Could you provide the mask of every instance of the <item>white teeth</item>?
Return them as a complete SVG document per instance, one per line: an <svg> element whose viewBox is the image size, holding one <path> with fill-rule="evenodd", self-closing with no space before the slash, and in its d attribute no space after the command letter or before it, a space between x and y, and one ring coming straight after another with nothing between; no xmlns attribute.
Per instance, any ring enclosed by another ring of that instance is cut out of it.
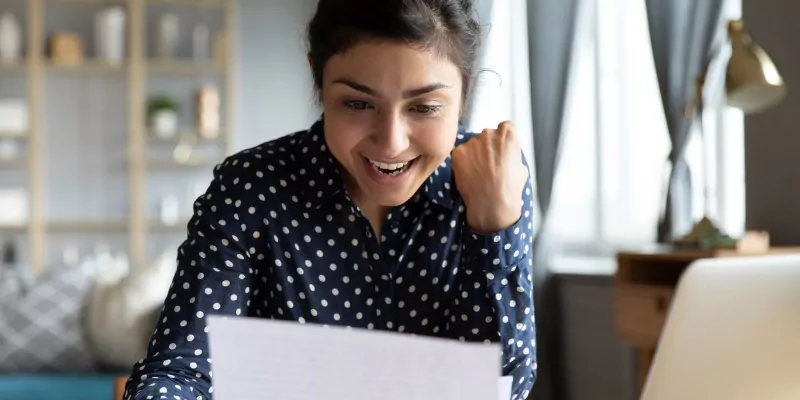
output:
<svg viewBox="0 0 800 400"><path fill-rule="evenodd" d="M413 161L413 160L408 161L403 163L391 163L393 164L384 163L368 159L368 160L375 169L387 175L394 175L404 171Z"/></svg>
<svg viewBox="0 0 800 400"><path fill-rule="evenodd" d="M390 171L404 168L406 166L410 163L409 162L403 163L399 163L389 164L378 162L371 160L370 159L370 163L375 166L385 170L390 170Z"/></svg>

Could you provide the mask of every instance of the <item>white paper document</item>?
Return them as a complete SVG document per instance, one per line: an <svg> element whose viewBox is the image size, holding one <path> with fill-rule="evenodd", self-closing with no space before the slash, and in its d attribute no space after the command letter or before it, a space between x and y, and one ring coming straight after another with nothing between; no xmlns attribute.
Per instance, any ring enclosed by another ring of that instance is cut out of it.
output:
<svg viewBox="0 0 800 400"><path fill-rule="evenodd" d="M513 377L509 376L505 376L500 378L498 389L498 393L497 400L510 400L512 392L513 384Z"/></svg>
<svg viewBox="0 0 800 400"><path fill-rule="evenodd" d="M501 357L499 346L382 332L251 318L210 316L208 320L210 350L212 361L214 400L375 400L489 400L510 398L511 378L499 378Z"/></svg>

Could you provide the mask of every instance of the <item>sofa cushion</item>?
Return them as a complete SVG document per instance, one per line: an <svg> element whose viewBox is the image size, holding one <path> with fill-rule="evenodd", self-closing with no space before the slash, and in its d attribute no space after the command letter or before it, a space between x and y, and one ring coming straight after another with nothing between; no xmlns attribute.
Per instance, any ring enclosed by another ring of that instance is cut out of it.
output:
<svg viewBox="0 0 800 400"><path fill-rule="evenodd" d="M104 263L102 268L98 270L88 302L84 329L91 344L91 348L98 363L104 367L122 369L131 368L135 362L146 356L148 344L155 330L159 315L175 274L177 253L173 251L163 252L156 260L138 268L130 269L123 265Z"/></svg>
<svg viewBox="0 0 800 400"><path fill-rule="evenodd" d="M95 361L87 345L82 322L87 297L91 286L92 276L83 269L74 267L54 268L35 279L21 270L0 270L0 373L59 372L84 372L94 370Z"/></svg>

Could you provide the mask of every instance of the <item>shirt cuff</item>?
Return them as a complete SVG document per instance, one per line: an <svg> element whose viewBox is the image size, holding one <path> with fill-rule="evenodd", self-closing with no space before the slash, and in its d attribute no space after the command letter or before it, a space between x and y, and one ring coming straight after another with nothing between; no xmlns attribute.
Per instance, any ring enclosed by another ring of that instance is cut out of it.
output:
<svg viewBox="0 0 800 400"><path fill-rule="evenodd" d="M529 251L531 238L522 236L527 236L522 225L527 222L526 218L520 218L515 224L503 230L489 234L483 234L472 231L465 223L463 228L462 264L466 269L490 271L509 268L524 259Z"/></svg>

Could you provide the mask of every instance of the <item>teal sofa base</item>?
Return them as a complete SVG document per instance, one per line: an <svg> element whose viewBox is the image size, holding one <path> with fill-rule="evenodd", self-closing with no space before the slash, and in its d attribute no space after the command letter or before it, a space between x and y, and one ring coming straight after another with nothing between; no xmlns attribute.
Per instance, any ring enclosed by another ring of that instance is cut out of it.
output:
<svg viewBox="0 0 800 400"><path fill-rule="evenodd" d="M114 400L114 379L125 374L90 374L82 375L60 374L36 374L0 375L0 399L17 400Z"/></svg>

